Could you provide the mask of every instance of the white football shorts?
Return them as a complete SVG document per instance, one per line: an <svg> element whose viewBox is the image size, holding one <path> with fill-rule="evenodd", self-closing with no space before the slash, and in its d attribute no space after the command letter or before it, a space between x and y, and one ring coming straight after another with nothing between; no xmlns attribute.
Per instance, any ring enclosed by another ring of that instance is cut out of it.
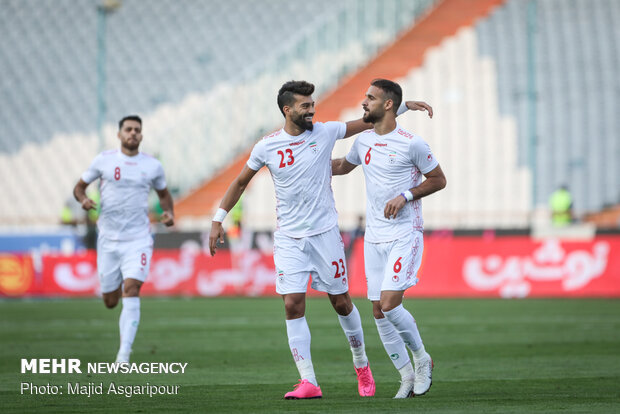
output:
<svg viewBox="0 0 620 414"><path fill-rule="evenodd" d="M383 243L364 243L365 270L368 290L367 295L371 301L379 301L381 291L404 291L418 283L417 273L421 264L423 252L423 232L413 231L409 237Z"/></svg>
<svg viewBox="0 0 620 414"><path fill-rule="evenodd" d="M312 276L311 288L334 295L346 293L348 289L348 269L345 262L344 245L338 227L336 226L326 232L317 235L300 238L293 238L280 234L277 230L274 234L274 260L276 271L276 290L277 294L303 293L307 291L308 279Z"/></svg>
<svg viewBox="0 0 620 414"><path fill-rule="evenodd" d="M102 293L109 293L119 288L123 280L129 278L138 280L144 282L149 272L153 248L153 239L151 235L139 239L129 240L110 240L103 237L99 237L97 243L97 262L98 274Z"/></svg>

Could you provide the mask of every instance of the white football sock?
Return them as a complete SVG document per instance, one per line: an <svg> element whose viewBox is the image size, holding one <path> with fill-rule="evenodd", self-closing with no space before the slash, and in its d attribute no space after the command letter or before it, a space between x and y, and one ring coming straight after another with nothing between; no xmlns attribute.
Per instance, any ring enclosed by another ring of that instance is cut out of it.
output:
<svg viewBox="0 0 620 414"><path fill-rule="evenodd" d="M120 347L119 352L124 352L122 353L130 352L136 335L140 319L140 297L122 297L122 309L119 320L120 340Z"/></svg>
<svg viewBox="0 0 620 414"><path fill-rule="evenodd" d="M401 379L410 379L415 378L414 369L411 363L411 361L408 361L408 363L398 370L401 376Z"/></svg>
<svg viewBox="0 0 620 414"><path fill-rule="evenodd" d="M406 345L412 350L414 361L417 360L426 355L424 348L415 320L411 314L401 304L390 311L383 311L383 313L394 326Z"/></svg>
<svg viewBox="0 0 620 414"><path fill-rule="evenodd" d="M407 365L411 366L409 354L403 341L403 340L390 321L386 318L375 319L375 321L381 340L386 351L392 362L397 370L400 370Z"/></svg>
<svg viewBox="0 0 620 414"><path fill-rule="evenodd" d="M301 379L305 379L315 385L318 385L313 367L310 350L311 336L305 316L297 319L286 320L287 334L292 355L298 369Z"/></svg>
<svg viewBox="0 0 620 414"><path fill-rule="evenodd" d="M368 366L368 359L365 352L365 347L363 330L362 328L360 315L358 310L353 304L353 309L348 316L337 315L342 328L349 342L353 356L353 360L355 368L362 368Z"/></svg>

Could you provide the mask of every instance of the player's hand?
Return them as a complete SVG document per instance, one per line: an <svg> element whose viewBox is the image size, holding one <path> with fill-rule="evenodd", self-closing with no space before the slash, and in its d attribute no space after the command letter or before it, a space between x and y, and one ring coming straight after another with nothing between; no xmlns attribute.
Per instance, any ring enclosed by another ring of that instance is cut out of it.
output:
<svg viewBox="0 0 620 414"><path fill-rule="evenodd" d="M384 209L384 217L388 219L395 218L398 213L406 203L405 199L402 195L398 195L398 196L389 201L386 205Z"/></svg>
<svg viewBox="0 0 620 414"><path fill-rule="evenodd" d="M171 226L174 225L174 217L172 212L168 211L164 211L161 216L160 218L160 222L167 226Z"/></svg>
<svg viewBox="0 0 620 414"><path fill-rule="evenodd" d="M221 222L213 221L212 226L209 237L209 247L211 255L214 256L216 252L217 248L218 241L224 244L224 230Z"/></svg>
<svg viewBox="0 0 620 414"><path fill-rule="evenodd" d="M96 209L97 207L96 203L91 199L87 197L81 202L81 204L82 208L87 211L91 209Z"/></svg>
<svg viewBox="0 0 620 414"><path fill-rule="evenodd" d="M406 101L406 105L409 110L416 111L416 110L421 111L427 111L430 119L433 117L433 111L432 107L428 104L422 101Z"/></svg>

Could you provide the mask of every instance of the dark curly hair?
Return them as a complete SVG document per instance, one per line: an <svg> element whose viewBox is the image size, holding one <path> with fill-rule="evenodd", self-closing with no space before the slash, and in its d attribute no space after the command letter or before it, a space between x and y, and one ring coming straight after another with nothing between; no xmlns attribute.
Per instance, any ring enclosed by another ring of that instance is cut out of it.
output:
<svg viewBox="0 0 620 414"><path fill-rule="evenodd" d="M304 81L289 81L283 84L278 93L277 102L280 110L283 115L285 115L283 109L284 106L292 106L295 101L294 95L296 94L304 96L309 96L313 94L315 87L314 85L308 82Z"/></svg>
<svg viewBox="0 0 620 414"><path fill-rule="evenodd" d="M381 89L384 93L386 100L390 98L393 102L393 112L396 113L402 101L402 89L399 84L389 80L385 79L376 79L371 82L371 85Z"/></svg>

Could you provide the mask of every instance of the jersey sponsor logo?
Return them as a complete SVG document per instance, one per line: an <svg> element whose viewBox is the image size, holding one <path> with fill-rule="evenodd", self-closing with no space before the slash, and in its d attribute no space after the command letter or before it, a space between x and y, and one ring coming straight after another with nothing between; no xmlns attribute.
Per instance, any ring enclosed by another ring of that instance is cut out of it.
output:
<svg viewBox="0 0 620 414"><path fill-rule="evenodd" d="M387 147L387 144L385 143L375 143L374 146L379 147Z"/></svg>
<svg viewBox="0 0 620 414"><path fill-rule="evenodd" d="M407 132L401 129L398 129L397 133L410 139L414 138L413 137L413 134Z"/></svg>
<svg viewBox="0 0 620 414"><path fill-rule="evenodd" d="M125 163L124 161L125 165L138 165L138 163L130 161L125 161Z"/></svg>
<svg viewBox="0 0 620 414"><path fill-rule="evenodd" d="M302 144L305 143L305 140L301 140L303 141L292 142L294 143L289 143L289 146L297 146Z"/></svg>
<svg viewBox="0 0 620 414"><path fill-rule="evenodd" d="M390 354L390 358L393 360L395 360L399 359L399 354L397 353L392 353L394 354Z"/></svg>

